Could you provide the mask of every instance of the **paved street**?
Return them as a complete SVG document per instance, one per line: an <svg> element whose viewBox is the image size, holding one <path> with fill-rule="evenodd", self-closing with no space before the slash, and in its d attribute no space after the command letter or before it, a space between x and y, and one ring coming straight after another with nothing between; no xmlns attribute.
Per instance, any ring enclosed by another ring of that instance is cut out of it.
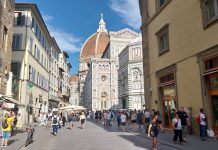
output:
<svg viewBox="0 0 218 150"><path fill-rule="evenodd" d="M60 150L58 149L67 150L71 149L80 150L145 150L150 149L151 141L150 139L144 137L139 134L132 132L122 132L118 130L113 127L105 127L100 123L87 122L85 130L80 129L78 123L76 123L75 127L71 130L64 128L60 129L57 136L50 135L50 131L45 129L44 127L36 127L36 130L34 138L34 143L30 145L26 148L20 148L23 150ZM204 150L208 148L208 150L215 150L218 146L218 141L211 141L203 143L197 139L192 142L188 143L184 145L176 145L172 143L171 138L171 134L165 133L160 135L158 147L159 150L194 150L192 149ZM12 144L7 148L2 148L0 149L12 150L16 150L21 147L25 140L26 133L18 133L16 136L12 137Z"/></svg>

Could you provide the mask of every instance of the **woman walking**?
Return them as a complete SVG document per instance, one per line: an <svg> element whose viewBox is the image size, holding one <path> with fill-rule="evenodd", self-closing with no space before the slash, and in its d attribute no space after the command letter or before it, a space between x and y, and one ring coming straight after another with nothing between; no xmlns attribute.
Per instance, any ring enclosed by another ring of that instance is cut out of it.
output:
<svg viewBox="0 0 218 150"><path fill-rule="evenodd" d="M157 137L159 132L158 129L158 116L159 115L155 114L154 113L153 118L149 126L148 131L148 137L152 137L153 138L152 141L152 150L156 150L157 148Z"/></svg>
<svg viewBox="0 0 218 150"><path fill-rule="evenodd" d="M179 138L179 142L181 145L183 141L182 134L182 128L181 119L180 119L178 114L176 114L175 118L173 120L174 136L173 140L175 143L176 145L178 141L178 136Z"/></svg>
<svg viewBox="0 0 218 150"><path fill-rule="evenodd" d="M84 125L86 117L84 114L84 112L82 112L82 114L80 116L81 128L82 129L84 129Z"/></svg>

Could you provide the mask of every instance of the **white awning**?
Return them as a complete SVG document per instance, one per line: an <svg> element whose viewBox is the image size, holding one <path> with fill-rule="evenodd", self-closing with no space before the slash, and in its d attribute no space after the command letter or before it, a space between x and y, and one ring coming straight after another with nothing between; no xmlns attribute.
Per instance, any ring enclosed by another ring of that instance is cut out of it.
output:
<svg viewBox="0 0 218 150"><path fill-rule="evenodd" d="M7 101L11 102L20 106L25 106L25 105L18 101L10 97L4 97L5 99L5 101Z"/></svg>

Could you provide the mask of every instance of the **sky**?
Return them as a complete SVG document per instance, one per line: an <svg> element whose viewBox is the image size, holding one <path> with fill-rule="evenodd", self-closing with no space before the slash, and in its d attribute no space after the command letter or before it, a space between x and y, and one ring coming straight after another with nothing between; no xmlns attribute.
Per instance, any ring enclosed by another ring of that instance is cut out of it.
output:
<svg viewBox="0 0 218 150"><path fill-rule="evenodd" d="M98 24L100 20L100 14L103 13L104 15L104 19L106 23L106 27L108 31L116 31L120 30L124 28L129 28L137 32L140 32L139 28L141 23L141 20L139 11L138 0L16 0L17 3L36 3L52 36L54 36L58 44L61 49L67 51L70 57L68 61L71 63L72 67L70 73L74 74L78 73L78 65L81 47L89 36L96 32L98 28Z"/></svg>

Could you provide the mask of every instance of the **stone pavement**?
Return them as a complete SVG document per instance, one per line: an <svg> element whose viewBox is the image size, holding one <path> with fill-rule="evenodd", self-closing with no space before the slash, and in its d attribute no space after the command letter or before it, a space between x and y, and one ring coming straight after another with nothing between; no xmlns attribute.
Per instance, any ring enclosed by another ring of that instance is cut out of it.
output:
<svg viewBox="0 0 218 150"><path fill-rule="evenodd" d="M21 150L68 150L72 149L79 150L146 150L150 149L151 145L151 139L147 138L144 133L140 133L129 131L131 132L123 132L117 129L115 123L113 123L113 127L104 127L101 122L96 123L96 122L87 121L85 125L85 129L79 129L79 123L75 123L75 127L71 130L67 129L67 127L60 129L57 136L50 135L50 130L45 129L45 127L35 127L36 131L34 137L34 142L26 148L21 148ZM166 133L161 133L158 139L159 143L158 144L158 150L196 150L216 150L218 147L218 141L212 141L202 142L196 137L191 136L189 142L184 145L177 145L173 144L172 139L172 132L164 132ZM24 144L26 139L26 133L19 133L15 136L11 138L12 142L7 148L0 148L2 150L16 150Z"/></svg>

